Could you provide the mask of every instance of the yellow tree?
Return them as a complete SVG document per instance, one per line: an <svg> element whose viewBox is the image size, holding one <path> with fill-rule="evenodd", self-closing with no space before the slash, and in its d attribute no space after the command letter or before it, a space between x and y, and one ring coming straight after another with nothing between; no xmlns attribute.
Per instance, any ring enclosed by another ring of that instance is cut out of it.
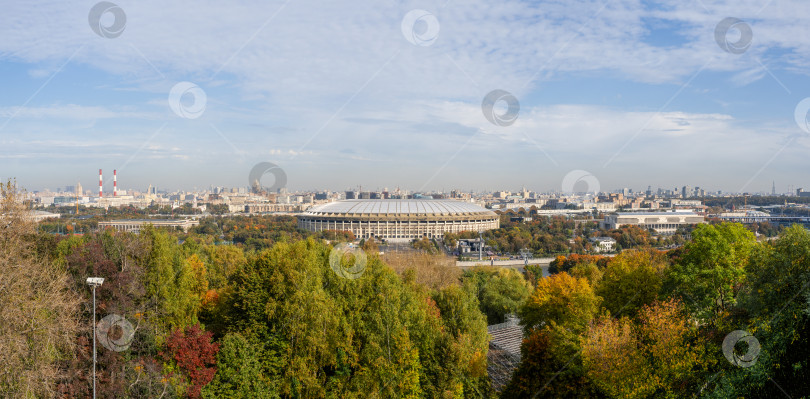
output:
<svg viewBox="0 0 810 399"><path fill-rule="evenodd" d="M527 337L521 346L522 360L509 385L504 389L503 397L588 397L593 394L593 386L585 379L580 353L580 337L596 314L599 307L600 298L596 294L587 279L573 277L564 271L538 281L537 286L519 312Z"/></svg>
<svg viewBox="0 0 810 399"><path fill-rule="evenodd" d="M33 245L36 226L15 184L10 181L0 185L0 398L21 398L56 397L55 386L58 380L64 376L57 363L69 357L74 349L74 340L78 329L79 296L71 290L68 275L64 267L53 264L37 256Z"/></svg>
<svg viewBox="0 0 810 399"><path fill-rule="evenodd" d="M590 321L596 314L600 301L587 279L573 277L567 273L561 272L538 281L536 288L520 311L522 322L526 329L559 326L574 332L584 331Z"/></svg>
<svg viewBox="0 0 810 399"><path fill-rule="evenodd" d="M200 301L202 301L206 298L206 294L208 290L207 268L201 259L199 258L197 254L193 254L186 259L188 267L190 267L193 278L193 286L192 290L196 294Z"/></svg>
<svg viewBox="0 0 810 399"><path fill-rule="evenodd" d="M695 337L694 330L685 313L683 304L673 299L665 302L656 302L639 310L637 323L626 317L616 320L606 316L591 324L583 337L582 348L583 363L588 377L608 396L618 398L648 397L654 393L658 396L670 398L688 396L688 391L701 381L703 373L713 361L706 354L704 343Z"/></svg>
<svg viewBox="0 0 810 399"><path fill-rule="evenodd" d="M604 315L592 324L583 338L582 349L583 365L588 376L598 388L610 397L621 398L639 398L648 396L656 390L658 384L651 372L641 349L639 340L632 330L634 326L627 316L617 320Z"/></svg>
<svg viewBox="0 0 810 399"><path fill-rule="evenodd" d="M688 388L693 386L701 380L701 374L715 360L706 354L705 343L696 336L694 328L687 316L685 308L682 303L675 299L671 299L663 302L658 302L642 308L639 314L639 336L644 344L644 350L648 357L650 363L649 368L654 371L657 381L666 397L681 397L688 394Z"/></svg>

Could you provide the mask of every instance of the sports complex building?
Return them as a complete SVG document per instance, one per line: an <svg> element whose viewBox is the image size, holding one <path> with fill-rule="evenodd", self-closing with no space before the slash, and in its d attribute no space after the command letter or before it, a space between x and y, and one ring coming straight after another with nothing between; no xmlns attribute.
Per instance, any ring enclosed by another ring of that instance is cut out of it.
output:
<svg viewBox="0 0 810 399"><path fill-rule="evenodd" d="M603 222L600 223L600 227L610 230L619 228L625 225L636 225L643 229L649 229L653 230L657 233L666 235L675 233L680 227L705 223L705 217L694 212L688 212L680 211L678 212L624 212L606 216Z"/></svg>
<svg viewBox="0 0 810 399"><path fill-rule="evenodd" d="M316 232L327 230L350 231L358 238L373 238L391 241L405 241L424 238L442 238L447 232L480 231L499 228L499 217L496 213L471 203L451 200L389 199L377 200L346 200L313 206L298 216L298 228Z"/></svg>

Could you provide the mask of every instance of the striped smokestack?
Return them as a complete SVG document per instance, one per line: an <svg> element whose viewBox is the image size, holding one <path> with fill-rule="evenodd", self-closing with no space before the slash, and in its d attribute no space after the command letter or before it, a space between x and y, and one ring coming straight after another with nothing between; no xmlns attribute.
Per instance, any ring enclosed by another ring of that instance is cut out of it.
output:
<svg viewBox="0 0 810 399"><path fill-rule="evenodd" d="M117 170L114 170L114 185L113 196L116 197L117 195Z"/></svg>
<svg viewBox="0 0 810 399"><path fill-rule="evenodd" d="M103 194L102 175L102 169L99 169L99 198L101 198Z"/></svg>

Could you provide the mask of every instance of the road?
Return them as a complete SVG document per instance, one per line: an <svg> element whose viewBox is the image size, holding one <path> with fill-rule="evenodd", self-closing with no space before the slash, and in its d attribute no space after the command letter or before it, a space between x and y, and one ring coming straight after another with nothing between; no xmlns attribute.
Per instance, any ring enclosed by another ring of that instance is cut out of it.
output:
<svg viewBox="0 0 810 399"><path fill-rule="evenodd" d="M513 268L523 272L525 263L523 259L518 259L514 260L504 260L492 262L488 260L474 261L456 261L456 266L465 269L479 265L503 267ZM543 271L543 277L548 276L548 268L550 264L555 258L552 257L548 258L537 258L529 259L528 263L532 265L540 265Z"/></svg>

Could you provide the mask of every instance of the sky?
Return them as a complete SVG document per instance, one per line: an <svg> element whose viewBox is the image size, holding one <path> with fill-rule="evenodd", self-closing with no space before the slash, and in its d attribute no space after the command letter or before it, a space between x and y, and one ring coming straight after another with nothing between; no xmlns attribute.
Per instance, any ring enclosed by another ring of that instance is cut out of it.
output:
<svg viewBox="0 0 810 399"><path fill-rule="evenodd" d="M475 0L339 2L296 0L244 2L118 0L114 2L80 1L6 2L0 24L0 179L14 178L29 191L81 183L87 190L96 185L98 168L103 168L107 191L116 168L120 188L145 189L149 184L168 189L248 186L249 171L259 162L270 162L285 171L289 190L401 188L411 190L519 190L556 191L598 184L601 189L696 186L732 192L787 191L789 187L810 189L810 130L807 119L810 91L810 2L799 0L721 0L639 1L626 0L492 1ZM273 185L273 175L266 174L261 184Z"/></svg>

